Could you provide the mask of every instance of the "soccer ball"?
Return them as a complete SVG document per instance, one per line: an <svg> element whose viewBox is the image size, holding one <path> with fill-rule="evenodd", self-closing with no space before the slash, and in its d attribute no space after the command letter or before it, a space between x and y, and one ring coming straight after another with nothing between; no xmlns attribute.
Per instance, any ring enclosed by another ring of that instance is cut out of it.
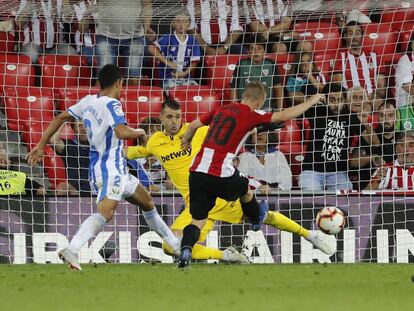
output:
<svg viewBox="0 0 414 311"><path fill-rule="evenodd" d="M316 223L319 229L323 232L330 235L338 234L344 228L345 224L345 217L342 211L336 207L325 207L317 213Z"/></svg>

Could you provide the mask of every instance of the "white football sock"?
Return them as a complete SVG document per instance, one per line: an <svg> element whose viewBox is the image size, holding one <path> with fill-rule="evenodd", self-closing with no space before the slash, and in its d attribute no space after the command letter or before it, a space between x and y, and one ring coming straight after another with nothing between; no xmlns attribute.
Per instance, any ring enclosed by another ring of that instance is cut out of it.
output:
<svg viewBox="0 0 414 311"><path fill-rule="evenodd" d="M166 243L172 247L175 253L179 253L180 247L180 240L174 235L170 229L166 224L161 218L156 209L149 211L144 211L142 212L145 219L150 228L158 234Z"/></svg>
<svg viewBox="0 0 414 311"><path fill-rule="evenodd" d="M69 251L73 252L74 254L78 254L83 245L88 242L88 240L94 236L101 231L102 227L106 224L106 219L103 215L99 213L95 213L90 216L83 222L68 246Z"/></svg>

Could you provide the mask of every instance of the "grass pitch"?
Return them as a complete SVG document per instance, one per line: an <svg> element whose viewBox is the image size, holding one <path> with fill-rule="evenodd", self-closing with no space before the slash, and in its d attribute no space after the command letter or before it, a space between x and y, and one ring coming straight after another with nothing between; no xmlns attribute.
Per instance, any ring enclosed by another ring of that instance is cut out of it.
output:
<svg viewBox="0 0 414 311"><path fill-rule="evenodd" d="M270 310L315 310L354 311L387 310L412 310L414 303L414 284L411 280L414 270L413 265L384 265L370 264L348 265L335 264L329 265L219 265L193 264L189 270L180 271L172 265L152 264L119 265L110 264L97 266L83 265L83 272L72 272L62 265L0 265L0 310L100 310L181 310L247 310L251 311Z"/></svg>

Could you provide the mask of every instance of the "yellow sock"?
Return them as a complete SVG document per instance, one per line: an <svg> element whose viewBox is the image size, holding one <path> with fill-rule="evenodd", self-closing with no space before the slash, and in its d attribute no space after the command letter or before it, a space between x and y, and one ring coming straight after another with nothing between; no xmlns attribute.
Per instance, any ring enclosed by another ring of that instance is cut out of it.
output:
<svg viewBox="0 0 414 311"><path fill-rule="evenodd" d="M201 260L206 259L213 259L222 260L223 258L223 251L216 249L204 246L205 245L195 244L192 250L192 258Z"/></svg>
<svg viewBox="0 0 414 311"><path fill-rule="evenodd" d="M213 259L222 260L223 258L223 251L221 251L217 249L207 247L203 245L197 244L195 244L192 251L192 258L195 259L202 260ZM173 250L169 245L164 242L162 245L164 252L169 255L173 255Z"/></svg>
<svg viewBox="0 0 414 311"><path fill-rule="evenodd" d="M297 234L306 238L309 236L309 231L294 221L289 218L278 212L269 211L264 221L265 225L271 225L271 226L281 230Z"/></svg>

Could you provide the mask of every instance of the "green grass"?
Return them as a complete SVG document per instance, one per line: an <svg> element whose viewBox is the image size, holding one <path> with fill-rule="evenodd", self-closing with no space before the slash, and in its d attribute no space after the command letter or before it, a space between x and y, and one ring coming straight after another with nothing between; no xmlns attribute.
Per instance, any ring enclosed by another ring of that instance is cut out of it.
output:
<svg viewBox="0 0 414 311"><path fill-rule="evenodd" d="M414 270L413 265L382 265L370 264L348 265L335 264L331 265L251 265L247 266L194 264L188 271L179 271L172 265L152 264L120 265L109 264L95 266L85 264L83 272L72 272L62 265L0 265L0 310L152 310L247 310L251 311L268 310L304 310L364 311L375 310L412 310L414 303L414 284L411 280Z"/></svg>

